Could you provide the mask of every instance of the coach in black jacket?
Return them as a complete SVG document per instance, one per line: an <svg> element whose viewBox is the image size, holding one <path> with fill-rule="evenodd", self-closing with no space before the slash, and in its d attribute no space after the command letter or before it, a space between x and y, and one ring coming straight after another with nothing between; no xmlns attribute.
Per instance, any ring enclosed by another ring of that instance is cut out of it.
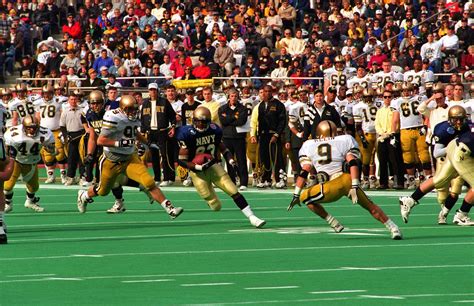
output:
<svg viewBox="0 0 474 306"><path fill-rule="evenodd" d="M223 132L223 141L225 145L236 158L239 173L235 173L232 166L227 161L227 168L230 176L234 183L236 182L236 175L239 175L240 181L240 185L242 190L246 189L248 182L248 175L246 149L246 132L238 132L236 127L241 127L247 123L248 117L248 111L246 107L239 102L239 94L237 90L232 89L227 92L228 98L228 103L220 107L218 111L219 118Z"/></svg>
<svg viewBox="0 0 474 306"><path fill-rule="evenodd" d="M331 105L326 103L324 100L323 90L317 89L314 94L314 103L308 107L304 119L304 132L303 139L307 140L310 135L314 140L316 137L316 129L318 125L321 121L328 120L333 121L337 127L339 132L342 128L340 116L336 109Z"/></svg>
<svg viewBox="0 0 474 306"><path fill-rule="evenodd" d="M259 157L264 166L262 178L262 183L259 187L271 187L271 178L273 167L275 172L275 179L278 183L280 170L284 170L284 165L282 151L282 141L281 139L287 124L287 119L286 110L284 104L278 100L272 97L272 86L266 85L263 90L262 101L258 106L258 122L257 126L259 147ZM254 143L258 142L256 138L252 137L251 141Z"/></svg>
<svg viewBox="0 0 474 306"><path fill-rule="evenodd" d="M160 151L164 159L163 168L164 182L175 181L175 176L174 169L166 164L168 154L174 155L174 149L169 144L169 140L173 138L175 133L176 119L176 114L171 105L167 100L158 96L158 85L155 83L150 83L148 87L150 98L143 101L141 112L141 132L147 134L149 143L151 144L150 149L152 160L153 169L155 177L155 181L161 181Z"/></svg>

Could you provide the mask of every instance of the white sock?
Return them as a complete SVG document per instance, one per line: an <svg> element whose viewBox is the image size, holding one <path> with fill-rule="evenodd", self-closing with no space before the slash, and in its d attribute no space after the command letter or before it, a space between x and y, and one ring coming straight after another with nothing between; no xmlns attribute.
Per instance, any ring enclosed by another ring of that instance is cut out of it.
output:
<svg viewBox="0 0 474 306"><path fill-rule="evenodd" d="M247 218L249 218L254 215L254 214L250 206L248 206L241 210L241 211Z"/></svg>
<svg viewBox="0 0 474 306"><path fill-rule="evenodd" d="M0 221L3 221L4 216L4 212L2 210L0 213Z"/></svg>
<svg viewBox="0 0 474 306"><path fill-rule="evenodd" d="M389 219L383 224L387 227L386 228L390 230L391 228L398 227L391 219Z"/></svg>
<svg viewBox="0 0 474 306"><path fill-rule="evenodd" d="M165 199L160 205L166 210L171 209L174 207L172 206L170 201L167 199Z"/></svg>

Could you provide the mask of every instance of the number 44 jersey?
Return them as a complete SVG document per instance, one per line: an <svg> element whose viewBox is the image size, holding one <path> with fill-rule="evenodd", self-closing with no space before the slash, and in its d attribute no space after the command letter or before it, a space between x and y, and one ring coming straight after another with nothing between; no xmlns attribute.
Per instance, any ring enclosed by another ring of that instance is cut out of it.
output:
<svg viewBox="0 0 474 306"><path fill-rule="evenodd" d="M212 155L216 159L218 159L218 148L222 140L222 129L218 126L212 123L211 123L208 129L202 132L201 132L196 129L191 125L184 126L179 128L176 135L177 140L180 147L188 150L188 160L192 160L197 154L207 153Z"/></svg>
<svg viewBox="0 0 474 306"><path fill-rule="evenodd" d="M16 148L17 154L15 160L22 164L36 164L41 160L40 152L42 147L54 147L55 141L54 137L52 133L49 129L40 126L38 133L33 137L28 136L24 133L23 126L21 124L10 128L5 134L5 142L7 146Z"/></svg>
<svg viewBox="0 0 474 306"><path fill-rule="evenodd" d="M303 145L299 152L299 159L301 166L307 165L308 164L313 166L317 172L325 172L329 177L342 172L343 163L345 162L346 156L350 151L355 149L358 151L358 145L355 139L349 135L341 135L333 138L315 139L307 140Z"/></svg>

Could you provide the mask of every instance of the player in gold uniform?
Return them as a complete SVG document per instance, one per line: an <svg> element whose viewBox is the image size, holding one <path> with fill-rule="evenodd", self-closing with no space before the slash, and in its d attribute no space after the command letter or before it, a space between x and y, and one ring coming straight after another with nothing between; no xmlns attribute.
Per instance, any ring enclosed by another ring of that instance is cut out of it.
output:
<svg viewBox="0 0 474 306"><path fill-rule="evenodd" d="M39 200L35 195L39 188L37 163L41 160L40 152L43 147L50 153L54 152L54 137L50 130L40 126L36 118L27 114L20 125L10 128L5 135L5 140L10 156L15 159L15 163L12 175L9 180L5 182L4 189L6 200L5 213L12 210L13 189L20 175L26 184L26 199L24 206L37 212L43 212L45 209L38 204Z"/></svg>
<svg viewBox="0 0 474 306"><path fill-rule="evenodd" d="M343 135L337 136L337 126L331 121L326 120L319 123L316 132L316 139L312 139L305 142L299 153L299 158L302 170L295 187L293 198L288 208L290 210L301 202L305 203L310 210L328 222L335 232L341 232L345 227L324 209L321 203L329 203L334 202L345 196L349 197L353 203L357 203L369 212L376 219L385 225L390 232L393 240L402 240L402 235L397 225L383 212L381 208L371 201L360 187L358 160L360 156L357 143L351 135ZM318 184L303 190L308 175L314 168L317 172ZM343 163L348 169L348 173L343 173Z"/></svg>
<svg viewBox="0 0 474 306"><path fill-rule="evenodd" d="M150 193L154 200L158 202L169 215L173 219L179 216L184 210L179 207L174 207L155 184L154 180L149 174L146 167L137 155L135 144L136 141L143 143L147 142L144 136L138 131L141 122L137 118L139 106L134 97L126 95L121 98L119 109L110 110L106 112L103 118L101 131L97 141L97 145L103 146L104 153L100 160L100 181L98 185L93 185L87 190L79 190L78 194L77 203L78 209L80 213L85 213L87 208L87 204L93 202L93 197L107 195L116 184L119 177L123 175L143 185Z"/></svg>

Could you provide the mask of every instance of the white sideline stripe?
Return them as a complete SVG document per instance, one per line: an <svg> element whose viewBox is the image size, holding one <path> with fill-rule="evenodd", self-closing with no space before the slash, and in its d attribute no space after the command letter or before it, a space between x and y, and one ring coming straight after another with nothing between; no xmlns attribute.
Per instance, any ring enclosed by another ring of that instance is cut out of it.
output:
<svg viewBox="0 0 474 306"><path fill-rule="evenodd" d="M367 292L367 290L337 290L335 291L318 291L308 292L311 294L333 294L350 293L354 293Z"/></svg>
<svg viewBox="0 0 474 306"><path fill-rule="evenodd" d="M335 233L330 233L328 234L335 235L342 235L359 236L385 236L385 234L368 233L356 232L345 232L337 233L333 232Z"/></svg>
<svg viewBox="0 0 474 306"><path fill-rule="evenodd" d="M161 282L176 281L173 279L155 279L151 280L143 280L127 281L120 281L123 283L148 283L157 282Z"/></svg>
<svg viewBox="0 0 474 306"><path fill-rule="evenodd" d="M281 251L302 251L325 250L360 248L384 248L388 247L392 248L417 247L445 246L462 245L473 245L474 242L455 242L451 243L438 243L416 244L407 244L403 245L399 244L354 245L334 246L297 247L291 248L274 248L252 249L241 249L219 250L187 251L167 251L157 252L135 253L120 253L96 254L104 257L121 256L140 256L173 255L184 255L207 254L232 253L272 252ZM34 260L49 259L76 258L71 255L57 255L55 256L9 258L4 257L0 258L0 262L5 261ZM417 267L473 267L474 265L461 265L421 266L414 266ZM379 267L359 267L365 269L369 268L371 269ZM356 269L352 267L343 267L343 269Z"/></svg>
<svg viewBox="0 0 474 306"><path fill-rule="evenodd" d="M340 267L347 270L355 270L372 271L378 271L381 269L377 268L372 268L356 267Z"/></svg>
<svg viewBox="0 0 474 306"><path fill-rule="evenodd" d="M249 194L253 193L264 194L285 194L292 195L294 190L293 188L282 189L265 189L261 190L255 189L248 189L242 193L244 194ZM410 190L397 191L365 191L366 194L370 196L386 196L391 197L406 196L411 194ZM42 184L40 187L40 194L42 190L72 190L87 189L77 185L73 186L53 185L48 185ZM195 187L170 186L172 187L164 187L160 189L166 193L167 191L176 192L187 192L196 193ZM134 191L139 193L138 188L124 186L124 191ZM19 184L17 183L14 188L15 189L25 190L25 186L23 183ZM436 193L427 193L424 197L428 197L432 198L437 197ZM225 193L219 189L215 189L217 193Z"/></svg>
<svg viewBox="0 0 474 306"><path fill-rule="evenodd" d="M101 258L104 256L102 255L96 255L88 254L90 255L86 254L73 254L70 256L75 257L86 257L97 258Z"/></svg>
<svg viewBox="0 0 474 306"><path fill-rule="evenodd" d="M57 281L81 281L84 279L80 278L69 278L53 277L49 277L44 280Z"/></svg>
<svg viewBox="0 0 474 306"><path fill-rule="evenodd" d="M25 275L9 275L5 277L9 277L12 278L23 277L32 277L49 276L54 276L57 274L29 274Z"/></svg>
<svg viewBox="0 0 474 306"><path fill-rule="evenodd" d="M474 303L474 300L461 300L459 301L452 301L455 303Z"/></svg>
<svg viewBox="0 0 474 306"><path fill-rule="evenodd" d="M234 285L234 283L228 283L222 282L224 283L203 283L185 284L181 284L180 286L185 287L189 287L206 286L221 286L230 285Z"/></svg>
<svg viewBox="0 0 474 306"><path fill-rule="evenodd" d="M333 272L337 271L348 272L348 269L337 267L339 268L325 268L317 269L295 270L280 270L258 271L247 271L225 272L216 272L214 271L208 272L163 274L143 275L125 275L91 276L78 276L77 279L84 280L119 279L142 278L158 278L181 277L187 277L196 276L200 277L215 276L217 275L222 276L249 275L262 275L279 274L286 273L284 274L298 273ZM393 266L373 267L382 270L412 269L459 268L474 267L474 265L468 264L470 265L442 265L434 266L436 265L428 266ZM12 280L0 280L0 283L25 282L39 282L52 280L49 278L42 278L38 279ZM420 294L416 295L399 295L405 297L422 297L439 296L434 294ZM474 295L474 293L465 293L461 295ZM438 294L441 296L450 295L448 294ZM458 293L453 295L459 295Z"/></svg>
<svg viewBox="0 0 474 306"><path fill-rule="evenodd" d="M399 296L388 296L370 295L360 295L358 296L363 298L378 299L392 299L399 300L403 300L406 298Z"/></svg>
<svg viewBox="0 0 474 306"><path fill-rule="evenodd" d="M274 286L272 287L248 287L243 289L248 290L266 290L283 289L292 289L299 288L299 286Z"/></svg>
<svg viewBox="0 0 474 306"><path fill-rule="evenodd" d="M288 304L294 302L298 303L302 303L322 301L330 301L347 300L352 299L354 298L346 297L337 297L333 298L328 298L308 299L286 300L271 300L255 301L233 302L224 303L220 302L216 303L196 304L186 304L189 306L210 306L233 305L250 305L254 304L258 305L265 304L277 304L275 303L284 304Z"/></svg>

